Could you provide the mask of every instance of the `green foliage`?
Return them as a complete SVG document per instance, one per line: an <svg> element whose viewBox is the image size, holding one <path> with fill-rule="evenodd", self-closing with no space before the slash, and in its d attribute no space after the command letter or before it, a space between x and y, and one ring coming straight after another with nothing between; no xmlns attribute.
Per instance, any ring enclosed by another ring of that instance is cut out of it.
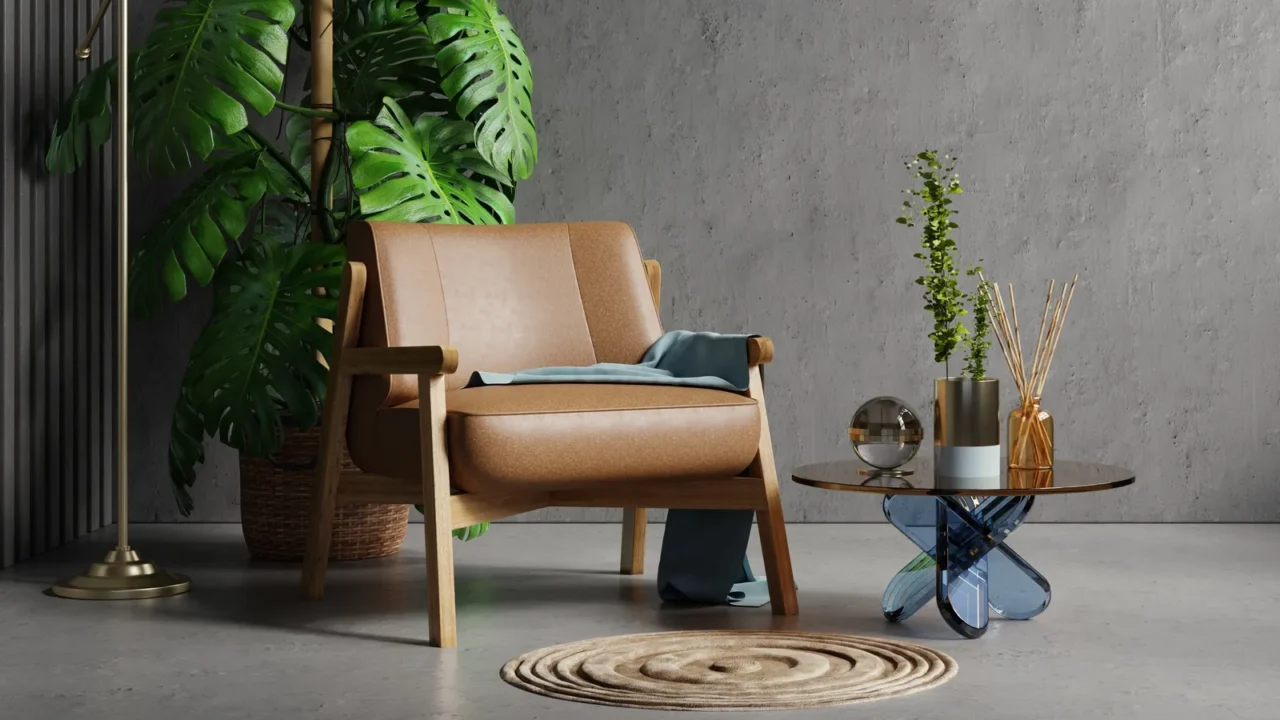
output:
<svg viewBox="0 0 1280 720"><path fill-rule="evenodd" d="M423 112L443 113L451 110L451 104L440 95L439 75L436 69L436 47L417 9L417 3L411 0L368 0L350 4L337 31L334 73L336 102L352 118L374 118L381 109L383 97L395 98L410 115L415 116Z"/></svg>
<svg viewBox="0 0 1280 720"><path fill-rule="evenodd" d="M972 331L965 338L966 352L965 375L974 380L981 380L985 378L987 357L991 346L990 333L991 308L989 291L992 286L991 282L980 279L975 290L966 297L972 309L973 321ZM966 275L971 277L978 276L982 270L980 265L967 270Z"/></svg>
<svg viewBox="0 0 1280 720"><path fill-rule="evenodd" d="M217 135L235 135L249 125L244 102L264 116L273 110L284 80L282 69L288 54L287 28L294 21L295 9L291 0L170 0L156 15L156 24L148 36L133 74L137 114L133 143L149 168L181 171L210 156L216 145Z"/></svg>
<svg viewBox="0 0 1280 720"><path fill-rule="evenodd" d="M924 288L925 309L934 319L934 328L929 336L934 342L935 362L947 362L955 348L969 332L959 318L967 313L962 304L965 297L957 281L958 272L955 260L957 246L950 232L960 226L951 219L957 213L952 208L952 197L963 192L953 160L947 155L940 161L936 150L925 150L904 163L916 184L905 191L911 197L902 203L902 215L895 221L908 227L922 226L921 252L913 254L915 258L925 261L927 270L914 282Z"/></svg>
<svg viewBox="0 0 1280 720"><path fill-rule="evenodd" d="M188 275L200 286L208 285L228 251L229 243L238 239L247 227L252 208L263 196L267 188L267 179L260 169L264 154L262 150L248 150L215 162L172 203L156 223L143 237L131 261L130 278L130 304L136 313L146 316L157 312L166 298L175 301L186 297Z"/></svg>
<svg viewBox="0 0 1280 720"><path fill-rule="evenodd" d="M291 245L308 241L311 233L311 215L308 208L308 204L289 201L284 198L273 198L272 201L261 203L255 226L259 234L275 237L282 245Z"/></svg>
<svg viewBox="0 0 1280 720"><path fill-rule="evenodd" d="M168 458L169 473L176 502L183 516L189 516L194 508L194 502L189 491L196 479L196 466L203 463L205 459L203 441L204 435L203 422L191 396L191 390L185 383L180 389L178 400L175 405L170 434Z"/></svg>
<svg viewBox="0 0 1280 720"><path fill-rule="evenodd" d="M51 173L62 174L73 172L86 161L88 152L104 144L110 137L113 120L115 77L118 63L113 59L90 71L77 85L72 95L65 104L55 124L46 157L46 167Z"/></svg>
<svg viewBox="0 0 1280 720"><path fill-rule="evenodd" d="M370 220L459 224L498 224L514 221L514 209L509 199L501 192L480 181L483 177L502 178L469 144L472 139L471 126L466 122L425 115L412 122L394 100L388 99L374 123L363 121L352 124L346 133L353 155L353 182L358 191L361 213Z"/></svg>
<svg viewBox="0 0 1280 720"><path fill-rule="evenodd" d="M486 534L490 528L490 522L486 521L465 527L452 530L452 536L465 542L476 539ZM424 512L424 507L419 504L414 507L420 512Z"/></svg>
<svg viewBox="0 0 1280 720"><path fill-rule="evenodd" d="M485 224L514 221L514 181L529 177L538 154L531 109L531 66L517 35L493 0L348 0L338 4L334 22L334 108L315 109L287 104L281 94L291 38L309 50L309 3L292 0L165 0L137 58L130 62L133 148L149 167L172 172L207 165L146 233L131 258L131 308L142 315L187 296L190 283L215 286L215 311L192 350L171 427L169 461L176 499L183 513L191 512L190 490L207 434L250 455L274 452L284 416L304 427L313 423L323 397L325 368L315 358L329 348L329 334L313 320L332 316L346 222L355 219ZM111 133L117 63L112 59L90 72L67 100L51 136L46 163L51 172L73 172ZM333 141L319 178L322 201L311 203L311 120L319 116L334 122ZM263 115L286 110L284 148L250 126L248 107ZM326 243L308 243L313 211ZM454 532L463 539L478 537L488 529L486 524Z"/></svg>
<svg viewBox="0 0 1280 720"><path fill-rule="evenodd" d="M488 532L490 528L490 522L487 521L462 528L456 529L452 531L452 536L465 541L475 540Z"/></svg>
<svg viewBox="0 0 1280 720"><path fill-rule="evenodd" d="M180 501L194 476L194 464L203 458L196 447L206 434L251 455L268 455L278 450L281 427L287 414L290 422L304 429L316 424L324 394L326 369L317 358L327 357L332 341L330 333L314 321L319 318L334 319L345 247L307 242L286 246L271 237L261 237L234 262L223 266L216 275L214 312L192 350L184 376L171 436L169 465Z"/></svg>
<svg viewBox="0 0 1280 720"><path fill-rule="evenodd" d="M349 167L349 156L342 141L344 134L339 124L333 131L333 136L341 145L335 150L331 149L330 159L329 176L323 184L329 191L327 196L330 200L327 206L320 208L322 213L332 216L336 206L347 206L350 202L348 181ZM297 169L302 176L311 177L311 120L303 115L290 114L285 122L284 133L289 164ZM300 200L305 204L309 204L309 189L294 200Z"/></svg>
<svg viewBox="0 0 1280 720"><path fill-rule="evenodd" d="M494 0L431 0L430 5L445 10L430 16L428 26L432 38L439 46L437 58L445 92L456 103L458 116L476 121L476 145L480 153L490 164L515 181L529 177L537 160L537 139L531 107L533 85L531 67L523 46L508 18L502 14Z"/></svg>
<svg viewBox="0 0 1280 720"><path fill-rule="evenodd" d="M295 114L289 114L285 120L285 139L290 163L306 176L310 176L311 150L311 120L303 115Z"/></svg>

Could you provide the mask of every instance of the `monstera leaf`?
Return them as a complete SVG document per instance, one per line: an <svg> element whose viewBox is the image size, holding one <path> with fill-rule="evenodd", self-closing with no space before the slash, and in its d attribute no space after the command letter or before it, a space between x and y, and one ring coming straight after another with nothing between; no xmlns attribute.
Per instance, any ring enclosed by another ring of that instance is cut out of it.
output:
<svg viewBox="0 0 1280 720"><path fill-rule="evenodd" d="M285 135L289 158L292 164L301 171L303 175L309 177L309 169L311 160L310 127L311 123L310 119L302 115L289 113L285 121ZM307 100L304 104L309 104L309 95Z"/></svg>
<svg viewBox="0 0 1280 720"><path fill-rule="evenodd" d="M113 119L112 115L114 104L114 85L118 62L112 58L87 74L78 84L62 109L54 127L46 157L46 167L51 173L62 174L73 172L85 162L90 151L105 143L110 137Z"/></svg>
<svg viewBox="0 0 1280 720"><path fill-rule="evenodd" d="M204 433L201 418L192 400L190 390L185 384L181 389L172 420L169 447L168 463L175 499L181 513L188 517L195 506L190 491L196 479L196 466L203 463L205 458L203 445Z"/></svg>
<svg viewBox="0 0 1280 720"><path fill-rule="evenodd" d="M435 65L435 46L417 9L417 0L366 0L362 2L351 2L338 31L334 64L334 78L337 103L349 116L371 118L380 111L384 97L395 98L411 116L426 112L442 113L450 110L450 103L440 93Z"/></svg>
<svg viewBox="0 0 1280 720"><path fill-rule="evenodd" d="M323 398L327 368L317 359L328 354L333 337L314 319L335 317L339 282L346 251L342 246L311 243L284 246L272 237L261 237L236 262L227 264L218 272L213 314L191 351L171 434L169 464L175 491L181 501L194 476L194 466L203 453L194 449L204 434L217 437L222 443L252 455L268 455L278 450L284 414L295 424L304 429L315 425Z"/></svg>
<svg viewBox="0 0 1280 720"><path fill-rule="evenodd" d="M430 36L438 47L436 59L442 78L442 88L456 104L458 115L476 122L475 143L481 154L491 165L516 181L527 179L537 161L537 141L531 106L533 88L531 67L523 46L512 25L493 0L430 0L430 5L444 10L428 17Z"/></svg>
<svg viewBox="0 0 1280 720"><path fill-rule="evenodd" d="M214 163L170 205L154 227L146 233L132 259L130 275L131 307L142 316L153 314L166 298L176 301L186 296L188 273L201 287L208 284L228 250L228 243L237 240L245 231L252 206L262 198L268 186L268 173L264 170L265 154L260 148L241 152Z"/></svg>
<svg viewBox="0 0 1280 720"><path fill-rule="evenodd" d="M412 122L396 102L388 99L374 123L363 121L352 124L347 132L347 140L353 154L353 177L361 214L369 220L463 224L499 224L513 222L515 209L505 195L482 182L482 178L505 180L504 176L492 168L470 144L473 140L473 129L469 122L424 115Z"/></svg>
<svg viewBox="0 0 1280 720"><path fill-rule="evenodd" d="M270 197L264 201L255 227L262 233L274 237L285 246L308 241L311 234L311 216L307 204L280 197Z"/></svg>
<svg viewBox="0 0 1280 720"><path fill-rule="evenodd" d="M156 22L139 57L134 92L139 102L134 130L135 145L149 167L178 171L192 167L196 159L206 159L216 147L215 134L235 135L249 124L244 102L263 115L273 110L283 82L282 68L288 53L287 27L293 22L295 11L292 0L170 0L156 15Z"/></svg>

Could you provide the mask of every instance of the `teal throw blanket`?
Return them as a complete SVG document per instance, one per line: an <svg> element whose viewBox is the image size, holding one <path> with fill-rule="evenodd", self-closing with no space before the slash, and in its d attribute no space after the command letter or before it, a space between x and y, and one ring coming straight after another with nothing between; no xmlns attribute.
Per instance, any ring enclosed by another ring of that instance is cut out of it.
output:
<svg viewBox="0 0 1280 720"><path fill-rule="evenodd" d="M704 332L672 331L664 334L649 348L639 364L600 363L581 367L552 367L524 370L512 373L474 372L465 388L491 385L545 383L599 383L652 384L699 387L736 391L747 391L749 380L747 335L725 335Z"/></svg>
<svg viewBox="0 0 1280 720"><path fill-rule="evenodd" d="M753 575L745 555L754 512L737 510L672 510L668 513L658 573L659 596L665 601L758 606L768 603L766 579ZM603 363L582 367L553 367L524 370L513 373L474 372L465 388L493 385L547 383L596 383L651 384L699 387L742 392L749 388L748 335L725 335L701 332L671 331L659 338L648 350L638 365Z"/></svg>

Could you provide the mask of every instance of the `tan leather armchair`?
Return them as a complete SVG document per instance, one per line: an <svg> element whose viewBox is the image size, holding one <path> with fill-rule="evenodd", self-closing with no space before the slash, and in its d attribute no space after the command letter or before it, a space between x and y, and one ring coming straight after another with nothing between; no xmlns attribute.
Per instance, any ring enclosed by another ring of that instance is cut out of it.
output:
<svg viewBox="0 0 1280 720"><path fill-rule="evenodd" d="M774 614L795 615L798 610L764 401L760 365L772 360L773 346L765 337L750 340L750 390L744 394L688 387L587 384L493 386L461 390L473 370L507 372L536 367L637 362L662 332L657 311L660 277L657 262L642 260L632 229L624 223L558 223L476 227L433 224L357 223L349 230L349 262L344 273L324 415L324 431L303 574L304 592L313 599L322 597L333 517L338 504L424 503L431 645L456 646L451 530L548 506L625 507L621 572L643 573L645 507L756 509ZM344 436L358 471L342 471L338 463Z"/></svg>

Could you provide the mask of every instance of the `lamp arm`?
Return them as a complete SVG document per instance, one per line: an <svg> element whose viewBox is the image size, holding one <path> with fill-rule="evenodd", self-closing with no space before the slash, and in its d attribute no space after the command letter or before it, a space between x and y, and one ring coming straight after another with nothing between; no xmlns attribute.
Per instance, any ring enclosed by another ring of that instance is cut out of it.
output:
<svg viewBox="0 0 1280 720"><path fill-rule="evenodd" d="M111 4L112 0L102 0L101 4L84 38L77 48L76 53L76 57L80 60L88 60L91 56L92 52L91 47L92 43L99 31L106 14Z"/></svg>

